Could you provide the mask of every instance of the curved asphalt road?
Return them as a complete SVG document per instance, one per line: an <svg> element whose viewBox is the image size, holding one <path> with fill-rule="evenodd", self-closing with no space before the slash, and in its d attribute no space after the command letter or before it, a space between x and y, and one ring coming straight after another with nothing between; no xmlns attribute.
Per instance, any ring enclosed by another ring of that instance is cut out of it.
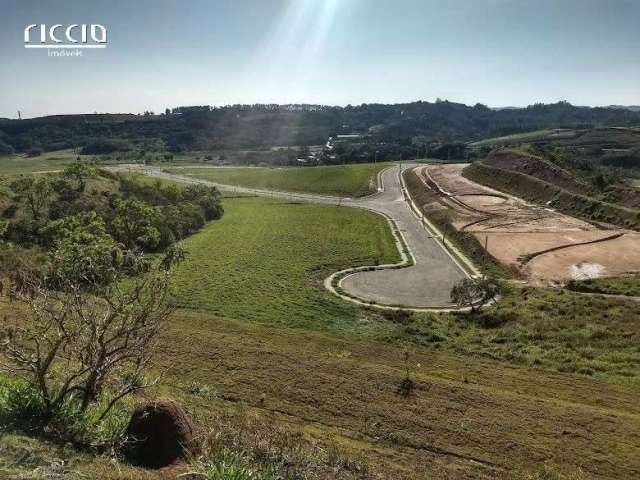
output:
<svg viewBox="0 0 640 480"><path fill-rule="evenodd" d="M286 198L317 203L327 203L366 209L381 213L392 219L405 241L415 260L415 265L400 269L368 271L352 273L343 278L339 285L351 295L362 300L385 305L400 305L411 308L443 308L450 307L450 293L452 286L467 275L443 247L441 242L429 234L403 198L401 182L399 177L400 167L394 166L383 171L381 175L384 188L380 193L359 199L343 198L311 194L282 192L232 186L185 176L162 172L160 168L146 167L142 171L148 175L188 183L200 183L216 187L222 191L228 191ZM401 166L403 170L416 166L408 164Z"/></svg>

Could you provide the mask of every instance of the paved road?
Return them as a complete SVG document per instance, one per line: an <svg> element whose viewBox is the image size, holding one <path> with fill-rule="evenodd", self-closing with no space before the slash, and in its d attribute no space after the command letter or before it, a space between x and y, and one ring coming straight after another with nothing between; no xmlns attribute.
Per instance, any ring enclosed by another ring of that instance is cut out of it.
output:
<svg viewBox="0 0 640 480"><path fill-rule="evenodd" d="M465 277L465 273L443 247L441 243L426 232L421 222L410 209L403 197L399 176L400 166L394 166L382 172L383 191L370 196L358 199L342 198L311 194L280 192L227 185L180 175L162 172L160 168L148 167L143 170L148 175L188 183L200 183L216 187L224 191L262 195L307 201L317 203L327 203L367 209L387 215L396 224L415 260L415 265L406 268L352 273L344 278L340 285L351 295L363 300L389 305L401 305L414 308L433 308L450 306L449 294L453 285ZM412 168L416 165L406 164L403 169Z"/></svg>

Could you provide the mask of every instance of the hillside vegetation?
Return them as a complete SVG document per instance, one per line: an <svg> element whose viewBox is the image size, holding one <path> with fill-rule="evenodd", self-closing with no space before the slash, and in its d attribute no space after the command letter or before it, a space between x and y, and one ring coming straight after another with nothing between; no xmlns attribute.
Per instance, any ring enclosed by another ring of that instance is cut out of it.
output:
<svg viewBox="0 0 640 480"><path fill-rule="evenodd" d="M612 295L633 296L640 297L640 274L629 274L623 276L582 280L578 281L571 281L567 286L569 289L580 292L593 293L599 293L607 295Z"/></svg>
<svg viewBox="0 0 640 480"><path fill-rule="evenodd" d="M537 104L522 108L495 110L481 104L470 106L447 101L425 102L419 101L405 104L366 104L342 107L317 105L238 105L219 107L202 106L173 108L163 115L104 114L84 115L64 115L21 120L0 120L0 153L25 152L38 148L47 151L79 147L87 154L98 154L126 150L133 144L149 149L160 147L171 151L232 149L280 145L323 145L331 135L356 133L371 136L374 141L382 145L390 143L406 147L411 159L429 143L477 140L491 136L512 134L550 128L581 128L604 125L640 125L640 113L621 108L599 108L577 107L565 102L547 105ZM416 146L410 142L415 136L421 141Z"/></svg>
<svg viewBox="0 0 640 480"><path fill-rule="evenodd" d="M188 175L207 180L224 184L272 190L295 192L306 192L338 196L359 197L376 192L378 187L377 174L390 164L377 163L379 164L365 164L338 166L326 166L283 168L203 168L169 169L172 173Z"/></svg>
<svg viewBox="0 0 640 480"><path fill-rule="evenodd" d="M10 269L11 263L19 260L36 263L40 255L62 246L68 246L72 251L78 241L87 249L103 249L104 253L121 248L158 252L197 231L208 221L221 218L223 211L217 189L199 185L180 187L160 184L144 185L118 175L98 169L89 163L76 162L69 165L60 173L45 175L24 175L4 177L0 194L0 269ZM86 265L90 270L96 269L96 265ZM82 252L75 252L81 261Z"/></svg>

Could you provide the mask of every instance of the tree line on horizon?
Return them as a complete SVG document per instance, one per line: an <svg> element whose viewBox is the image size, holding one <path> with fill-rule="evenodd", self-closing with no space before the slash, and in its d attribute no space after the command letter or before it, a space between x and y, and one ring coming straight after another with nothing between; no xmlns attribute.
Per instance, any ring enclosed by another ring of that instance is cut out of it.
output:
<svg viewBox="0 0 640 480"><path fill-rule="evenodd" d="M149 143L159 144L167 152L251 148L263 148L276 145L287 146L324 145L330 137L346 134L358 134L370 144L404 146L462 143L485 138L547 128L587 128L601 126L640 126L640 112L622 108L598 107L577 107L565 101L552 104L536 104L523 108L492 109L482 104L469 106L444 100L433 102L416 102L400 104L363 104L358 106L284 105L235 105L222 107L186 106L167 109L164 114L100 114L60 115L20 120L0 119L0 154L52 151L70 148L82 149L95 148L90 154L110 153Z"/></svg>

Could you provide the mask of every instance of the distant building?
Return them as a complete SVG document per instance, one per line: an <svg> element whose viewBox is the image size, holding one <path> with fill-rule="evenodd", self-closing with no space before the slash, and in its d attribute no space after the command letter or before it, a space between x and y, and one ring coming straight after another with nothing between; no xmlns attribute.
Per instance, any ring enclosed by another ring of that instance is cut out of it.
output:
<svg viewBox="0 0 640 480"><path fill-rule="evenodd" d="M346 134L342 135L337 135L335 142L344 141L350 141L357 140L363 137L359 134Z"/></svg>

